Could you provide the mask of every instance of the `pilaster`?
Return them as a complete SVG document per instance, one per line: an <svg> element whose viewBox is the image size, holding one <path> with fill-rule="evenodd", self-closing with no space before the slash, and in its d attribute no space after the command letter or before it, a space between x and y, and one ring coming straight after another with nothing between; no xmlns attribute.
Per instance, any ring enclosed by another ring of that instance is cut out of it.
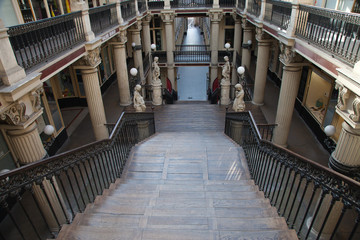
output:
<svg viewBox="0 0 360 240"><path fill-rule="evenodd" d="M140 33L142 29L142 22L139 20L137 20L137 21L133 26L132 28L128 30L131 34L132 40L135 44L135 48L133 48L134 63L135 67L135 68L139 69L139 75L143 85L144 83L144 73L143 66L142 53L142 49L141 38Z"/></svg>
<svg viewBox="0 0 360 240"><path fill-rule="evenodd" d="M234 47L233 61L232 80L232 85L234 85L238 82L238 78L236 62L237 55L241 55L242 30L241 21L241 17L235 12L234 11L233 16L235 22L234 35L234 44L233 49ZM232 89L232 92L231 94L233 97L234 93L234 89Z"/></svg>
<svg viewBox="0 0 360 240"><path fill-rule="evenodd" d="M243 65L246 69L250 69L251 55L252 44L250 45L249 46L248 41L253 39L253 32L254 28L250 25L246 19L247 18L242 18L243 37L242 52L242 67Z"/></svg>
<svg viewBox="0 0 360 240"><path fill-rule="evenodd" d="M162 20L165 24L166 43L167 63L167 76L171 83L174 89L175 88L176 89L175 79L174 64L174 57L173 53L174 49L174 30L173 23L174 25L175 12L171 10L161 11L161 16Z"/></svg>

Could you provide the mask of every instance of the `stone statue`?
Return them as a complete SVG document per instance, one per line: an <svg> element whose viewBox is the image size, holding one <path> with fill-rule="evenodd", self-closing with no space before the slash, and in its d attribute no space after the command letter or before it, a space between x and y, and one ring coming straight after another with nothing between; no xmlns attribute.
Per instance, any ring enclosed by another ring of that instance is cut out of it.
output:
<svg viewBox="0 0 360 240"><path fill-rule="evenodd" d="M235 93L235 98L233 104L233 110L236 112L241 112L245 110L245 103L243 99L244 97L244 92L243 88L241 84L236 84L235 87L236 92Z"/></svg>
<svg viewBox="0 0 360 240"><path fill-rule="evenodd" d="M224 57L225 63L222 68L222 75L223 77L221 81L223 83L229 83L230 81L230 72L231 68L230 66L229 57L227 56Z"/></svg>
<svg viewBox="0 0 360 240"><path fill-rule="evenodd" d="M158 65L158 59L159 59L158 57L154 57L154 60L152 64L153 69L152 76L152 85L161 85L160 74L160 69Z"/></svg>
<svg viewBox="0 0 360 240"><path fill-rule="evenodd" d="M135 87L134 92L133 103L134 101L134 107L136 111L137 112L141 112L145 111L146 107L144 100L140 93L141 91L141 85L137 84Z"/></svg>

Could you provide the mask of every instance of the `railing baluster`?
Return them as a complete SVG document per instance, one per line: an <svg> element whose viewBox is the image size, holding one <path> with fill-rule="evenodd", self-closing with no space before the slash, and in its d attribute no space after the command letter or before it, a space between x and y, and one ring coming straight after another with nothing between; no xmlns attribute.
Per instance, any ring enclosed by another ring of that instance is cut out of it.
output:
<svg viewBox="0 0 360 240"><path fill-rule="evenodd" d="M41 239L40 233L38 231L30 217L24 206L22 202L22 198L18 193L17 196L17 200L19 204L19 205L24 213L27 219L27 220L30 224L35 233L39 240L40 239Z"/></svg>
<svg viewBox="0 0 360 240"><path fill-rule="evenodd" d="M326 189L322 189L322 191L319 202L318 201L317 206L313 216L306 235L305 238L306 239L308 239L308 237L315 222L317 215L318 214L321 207L323 201L326 194L328 194L328 191Z"/></svg>
<svg viewBox="0 0 360 240"><path fill-rule="evenodd" d="M280 165L279 173L278 171L275 187L274 185L274 190L272 191L273 193L270 201L273 202L274 198L276 194L276 190L279 183L279 179L283 168L282 169L283 165L280 161L279 165ZM278 192L279 194L281 187L281 183L283 182L281 182L279 186L279 188ZM284 176L284 172L282 175L282 179L281 181L283 180ZM285 172L285 167L284 170ZM272 204L275 205L277 204ZM278 197L278 194L277 195Z"/></svg>
<svg viewBox="0 0 360 240"><path fill-rule="evenodd" d="M54 177L50 177L50 179L49 179L53 190L55 192L56 198L60 206L63 213L64 217L69 225L70 221L70 219L69 221L68 216L60 198L59 194L56 187L55 188L55 184Z"/></svg>
<svg viewBox="0 0 360 240"><path fill-rule="evenodd" d="M306 210L302 219L302 221L299 228L298 232L298 236L300 234L304 223L306 219L306 217L310 209L313 200L316 192L319 186L318 186L316 182L313 187L313 189L311 197Z"/></svg>
<svg viewBox="0 0 360 240"><path fill-rule="evenodd" d="M0 203L2 208L6 210L7 213L14 225L20 235L23 240L25 240L24 234L21 230L17 223L16 223L15 219L10 210L9 207L8 203L5 201L3 201Z"/></svg>
<svg viewBox="0 0 360 240"><path fill-rule="evenodd" d="M85 159L84 162L83 166L86 176L86 177L88 181L90 190L91 190L92 196L93 197L91 201L94 201L96 197L96 195L93 189L93 185L95 185L95 191L97 191L96 184L94 180L94 178L92 182L87 169L89 168L89 169L91 168L90 164L89 159ZM94 184L90 183L93 182ZM87 166L88 164L88 168Z"/></svg>
<svg viewBox="0 0 360 240"><path fill-rule="evenodd" d="M88 199L88 202L92 201L91 200L90 195L88 191L86 183L84 178L83 175L81 168L81 162L78 162L76 165L77 168L83 184L84 190L85 188L86 195ZM86 203L85 206L86 208Z"/></svg>
<svg viewBox="0 0 360 240"><path fill-rule="evenodd" d="M310 181L309 180L305 178L306 181L304 191L303 189L302 195L300 199L300 201L292 223L291 228L293 228L297 219L297 217L301 208L301 206L305 197Z"/></svg>
<svg viewBox="0 0 360 240"><path fill-rule="evenodd" d="M51 212L55 220L58 227L62 226L61 225L59 220L55 212L53 205L52 205L50 200L45 189L44 183L42 181L40 184L40 188L42 192L42 193L45 197L45 199L47 203L46 205L50 207Z"/></svg>
<svg viewBox="0 0 360 240"><path fill-rule="evenodd" d="M72 196L73 196L79 212L82 212L78 199L74 190L72 182L69 176L68 170L69 172L68 168L65 172L68 182L70 186L70 188L72 192ZM75 218L75 215L74 216Z"/></svg>
<svg viewBox="0 0 360 240"><path fill-rule="evenodd" d="M329 240L332 240L337 232L338 228L339 228L340 224L341 223L345 213L348 207L346 202L345 204L344 202L344 205L341 211L340 217L339 218L336 224L334 230L333 228L332 234Z"/></svg>
<svg viewBox="0 0 360 240"><path fill-rule="evenodd" d="M290 223L289 222L291 216L292 210L296 201L296 200L301 184L304 177L301 174L299 180L294 196L293 194L293 199L289 212L288 216L286 220L286 222ZM291 192L289 192L289 198L290 200L290 196ZM294 182L296 179L295 177Z"/></svg>
<svg viewBox="0 0 360 240"><path fill-rule="evenodd" d="M75 184L79 192L80 198L82 201L84 207L83 207L81 212L85 209L86 205L82 192L83 192L80 187L80 183L79 185L77 174L76 176L74 169L75 166L71 166L71 168L70 168L73 175L73 177L75 180Z"/></svg>
<svg viewBox="0 0 360 240"><path fill-rule="evenodd" d="M358 208L356 208L357 216L355 222L355 224L350 234L349 239L349 240L353 239L354 236L359 225L360 219L360 209Z"/></svg>
<svg viewBox="0 0 360 240"><path fill-rule="evenodd" d="M70 208L72 214L72 218L71 220L75 217L75 213L73 209L72 205L67 192L64 185L60 175L59 175L57 179L59 179L60 184L62 189L63 189L63 192L65 195L66 200Z"/></svg>

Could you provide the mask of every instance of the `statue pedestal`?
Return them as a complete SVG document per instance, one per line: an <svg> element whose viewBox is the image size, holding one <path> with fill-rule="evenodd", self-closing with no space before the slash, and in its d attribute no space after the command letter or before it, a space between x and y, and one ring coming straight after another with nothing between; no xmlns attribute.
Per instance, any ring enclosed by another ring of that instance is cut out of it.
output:
<svg viewBox="0 0 360 240"><path fill-rule="evenodd" d="M152 102L153 105L162 105L162 95L161 86L163 85L159 84L161 85L153 85L152 88L153 91Z"/></svg>
<svg viewBox="0 0 360 240"><path fill-rule="evenodd" d="M230 84L231 86L230 82L225 82L225 81L221 83L221 97L220 101L221 105L229 105L230 103Z"/></svg>
<svg viewBox="0 0 360 240"><path fill-rule="evenodd" d="M139 138L138 140L141 141L148 137L149 137L150 133L149 135L149 122L147 121L140 121L138 122L137 122Z"/></svg>

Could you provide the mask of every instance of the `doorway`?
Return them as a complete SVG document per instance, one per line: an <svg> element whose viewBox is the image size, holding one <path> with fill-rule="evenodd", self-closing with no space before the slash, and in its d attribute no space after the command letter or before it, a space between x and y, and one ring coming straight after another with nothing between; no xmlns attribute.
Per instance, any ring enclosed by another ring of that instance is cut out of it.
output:
<svg viewBox="0 0 360 240"><path fill-rule="evenodd" d="M207 91L206 93L207 87L206 85L207 81L207 76L209 68L206 66L189 66L185 67L178 67L177 75L178 100L183 101L207 101Z"/></svg>

